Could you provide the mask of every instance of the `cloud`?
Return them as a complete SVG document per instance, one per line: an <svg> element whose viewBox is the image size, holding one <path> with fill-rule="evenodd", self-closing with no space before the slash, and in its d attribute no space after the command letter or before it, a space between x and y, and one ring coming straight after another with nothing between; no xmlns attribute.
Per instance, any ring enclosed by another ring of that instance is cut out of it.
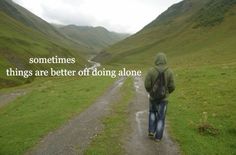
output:
<svg viewBox="0 0 236 155"><path fill-rule="evenodd" d="M42 17L46 20L52 22L54 22L60 24L68 24L83 25L92 26L95 20L97 19L93 16L88 14L83 13L85 12L80 11L80 6L79 8L78 4L76 9L74 6L60 4L58 5L57 3L57 7L54 6L52 7L48 5L42 4Z"/></svg>
<svg viewBox="0 0 236 155"><path fill-rule="evenodd" d="M35 1L29 0L13 0L17 3L21 5L45 20L49 22L60 24L72 24L85 26L103 26L112 31L121 32L132 33L136 32L156 18L159 14L165 10L172 4L181 1L179 0L165 0L167 1L159 0L39 0Z"/></svg>

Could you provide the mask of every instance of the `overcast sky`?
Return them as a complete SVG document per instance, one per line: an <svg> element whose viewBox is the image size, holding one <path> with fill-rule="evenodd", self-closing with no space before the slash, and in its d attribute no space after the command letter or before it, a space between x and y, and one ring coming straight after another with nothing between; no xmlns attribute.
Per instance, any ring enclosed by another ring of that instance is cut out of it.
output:
<svg viewBox="0 0 236 155"><path fill-rule="evenodd" d="M111 31L127 33L134 33L138 31L157 17L161 13L167 9L171 5L182 0L12 0L19 4L32 12L43 19L51 23L61 24L65 25L72 24L83 26L102 26L106 28Z"/></svg>

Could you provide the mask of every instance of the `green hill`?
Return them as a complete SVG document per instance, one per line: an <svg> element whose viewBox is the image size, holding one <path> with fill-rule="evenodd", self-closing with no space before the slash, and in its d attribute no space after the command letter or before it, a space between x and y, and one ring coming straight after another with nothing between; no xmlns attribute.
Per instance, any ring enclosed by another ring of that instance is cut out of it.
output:
<svg viewBox="0 0 236 155"><path fill-rule="evenodd" d="M1 3L0 7L1 11L5 13L12 18L25 25L41 32L47 35L50 34L50 35L59 38L63 36L55 29L49 24L47 22L36 16L24 8L15 3L10 0L1 0L0 5Z"/></svg>
<svg viewBox="0 0 236 155"><path fill-rule="evenodd" d="M75 42L66 36L61 33L48 23L20 6L10 1L5 0L1 0L0 3L0 87L11 86L24 83L31 80L22 78L10 77L6 77L5 70L10 67L22 69L48 68L52 65L29 65L27 60L31 57L51 57L56 55L59 57L75 57L77 61L76 65L68 65L70 66L63 65L55 66L58 67L82 67L86 63L87 63L84 57L89 53L93 52L90 48L82 44Z"/></svg>
<svg viewBox="0 0 236 155"><path fill-rule="evenodd" d="M163 52L167 53L168 57L171 61L172 65L195 65L221 63L228 63L235 62L236 57L235 50L236 33L235 29L236 25L236 0L185 0L172 6L153 21L137 33L101 52L95 59L104 63L135 64L142 64L145 66L152 64L153 58L157 52Z"/></svg>
<svg viewBox="0 0 236 155"><path fill-rule="evenodd" d="M103 49L108 47L113 44L122 40L127 37L128 37L128 34L123 34L119 33L111 32L106 29L102 27L97 27L81 26L69 25L67 26L66 26L58 28L58 30L76 42L87 45L89 47L94 51L95 51L95 54L99 52Z"/></svg>

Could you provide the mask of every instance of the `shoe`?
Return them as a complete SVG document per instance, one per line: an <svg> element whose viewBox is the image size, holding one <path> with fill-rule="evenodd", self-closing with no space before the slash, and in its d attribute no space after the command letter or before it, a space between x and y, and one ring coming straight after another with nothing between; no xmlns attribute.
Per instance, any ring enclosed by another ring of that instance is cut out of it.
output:
<svg viewBox="0 0 236 155"><path fill-rule="evenodd" d="M161 139L154 139L155 142L161 142Z"/></svg>
<svg viewBox="0 0 236 155"><path fill-rule="evenodd" d="M154 137L155 134L153 132L149 132L148 135L150 137Z"/></svg>

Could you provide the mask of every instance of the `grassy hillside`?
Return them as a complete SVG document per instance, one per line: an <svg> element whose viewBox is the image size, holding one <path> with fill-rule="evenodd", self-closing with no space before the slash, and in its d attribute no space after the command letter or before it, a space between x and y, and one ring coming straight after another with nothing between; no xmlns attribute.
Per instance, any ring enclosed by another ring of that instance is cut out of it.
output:
<svg viewBox="0 0 236 155"><path fill-rule="evenodd" d="M76 42L81 43L86 45L94 51L95 51L95 54L99 52L103 49L129 36L127 35L129 34L123 34L119 33L111 32L106 29L102 27L97 27L81 26L70 25L66 26L58 28L59 31L66 35L70 38Z"/></svg>
<svg viewBox="0 0 236 155"><path fill-rule="evenodd" d="M45 21L32 13L26 9L15 3L11 0L2 0L0 3L0 10L2 11L12 18L25 25L26 26L41 32L46 35L51 37L48 37L53 40L57 40L63 43L63 42L72 43L71 40L67 37L61 33L50 24ZM76 45L74 42L74 47ZM78 44L77 46L79 46Z"/></svg>
<svg viewBox="0 0 236 155"><path fill-rule="evenodd" d="M0 39L0 64L1 62L0 70L1 68L0 77L0 85L4 87L5 86L9 86L23 83L27 81L26 79L18 78L12 77L14 78L6 77L5 74L5 70L10 67L22 69L46 68L50 65L38 65L36 66L27 64L30 57L48 57L57 55L63 57L76 57L78 62L77 65L81 65L85 64L85 60L79 55L79 51L75 49L69 47L68 45L64 44L66 46L61 45L55 41L55 42L51 41L47 36L40 32L30 28L15 20L10 17L4 13L0 11L0 32L1 30Z"/></svg>
<svg viewBox="0 0 236 155"><path fill-rule="evenodd" d="M37 30L46 34L49 34L56 37L61 36L61 34L55 30L52 26L45 21L38 17L33 14L24 8L15 3L10 0L1 0L0 5L1 11L5 12L7 14L14 19L22 23L27 26Z"/></svg>
<svg viewBox="0 0 236 155"><path fill-rule="evenodd" d="M236 11L235 0L226 0L228 1L218 0L199 1L197 0L186 0L172 6L165 12L152 22L134 35L108 48L95 59L104 63L134 64L141 63L146 66L152 64L153 58L157 52L166 52L172 65L196 65L217 63L234 62L236 58L234 47L234 43L236 39L236 32L234 28L236 25Z"/></svg>
<svg viewBox="0 0 236 155"><path fill-rule="evenodd" d="M31 80L27 79L12 77L6 77L5 72L6 68L12 67L15 68L24 69L47 68L51 67L51 65L29 65L27 60L31 57L51 57L56 55L60 57L75 57L77 61L77 64L68 66L64 65L59 65L56 67L63 67L70 68L74 67L78 68L83 66L86 62L84 58L87 53L91 52L89 48L83 45L73 41L68 38L64 35L59 32L47 22L43 20L16 4L11 1L1 0L0 3L0 68L0 87L6 87L24 83Z"/></svg>

